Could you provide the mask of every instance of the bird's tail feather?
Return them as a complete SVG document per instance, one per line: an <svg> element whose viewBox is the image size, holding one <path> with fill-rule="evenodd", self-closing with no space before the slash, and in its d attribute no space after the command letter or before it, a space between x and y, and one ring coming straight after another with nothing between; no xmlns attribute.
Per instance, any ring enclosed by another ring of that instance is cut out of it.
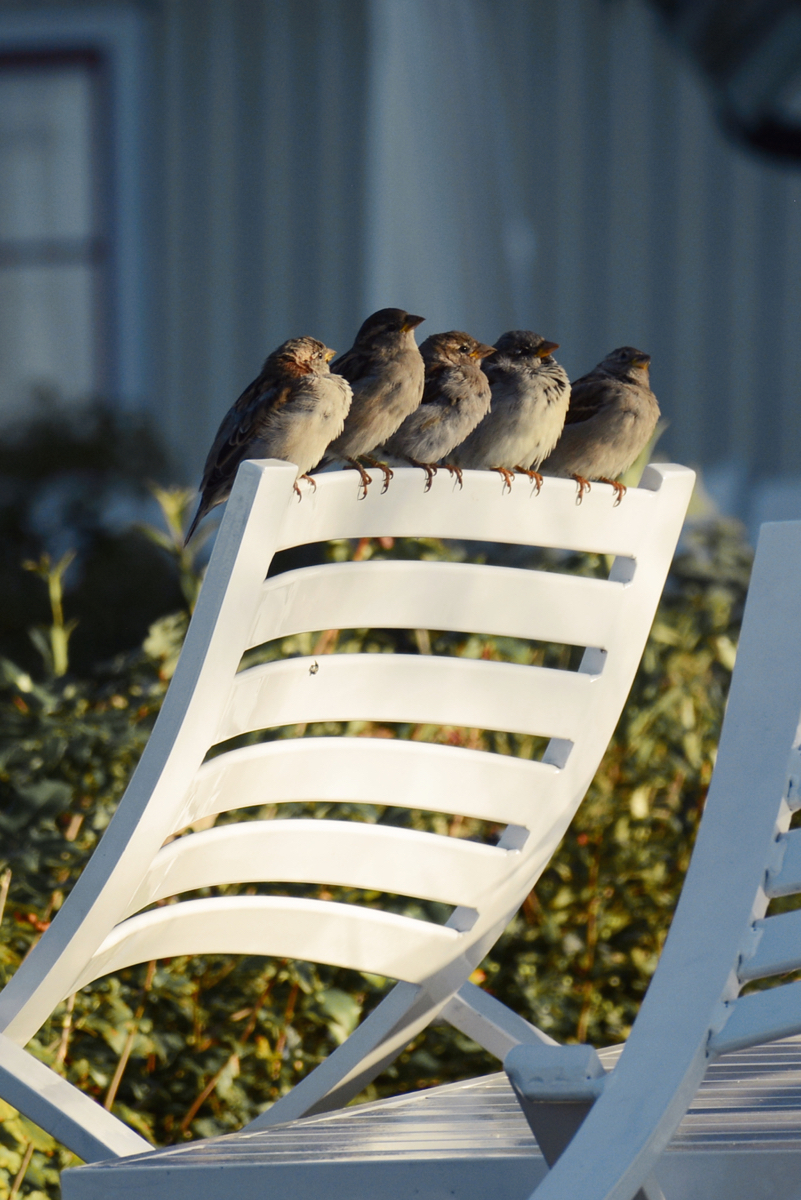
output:
<svg viewBox="0 0 801 1200"><path fill-rule="evenodd" d="M206 511L201 501L185 536L183 545L186 547L193 535L200 521L206 513Z"/></svg>

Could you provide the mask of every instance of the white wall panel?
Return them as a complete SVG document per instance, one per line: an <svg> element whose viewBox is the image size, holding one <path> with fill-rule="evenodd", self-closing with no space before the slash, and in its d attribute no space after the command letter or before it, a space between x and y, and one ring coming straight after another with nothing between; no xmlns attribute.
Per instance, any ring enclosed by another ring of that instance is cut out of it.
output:
<svg viewBox="0 0 801 1200"><path fill-rule="evenodd" d="M195 478L219 420L271 349L288 336L311 331L343 351L366 313L383 304L402 304L428 317L420 335L457 326L492 341L506 328L530 326L561 343L559 358L575 376L616 345L631 342L653 353L653 382L670 425L663 449L677 459L712 467L739 460L753 478L797 474L801 455L801 170L775 166L727 142L717 127L709 96L688 62L676 52L644 0L143 0L127 6L141 13L149 66L145 209L150 272L138 279L139 320L154 329L149 403L189 478ZM86 7L77 1L0 0L0 11L76 12ZM116 0L91 7L118 10ZM130 250L120 269L132 271Z"/></svg>

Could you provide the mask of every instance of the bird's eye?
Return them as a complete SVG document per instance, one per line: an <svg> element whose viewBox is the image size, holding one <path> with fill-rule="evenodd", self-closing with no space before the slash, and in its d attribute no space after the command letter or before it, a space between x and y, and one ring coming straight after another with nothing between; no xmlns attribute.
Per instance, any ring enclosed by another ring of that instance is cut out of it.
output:
<svg viewBox="0 0 801 1200"><path fill-rule="evenodd" d="M470 348L468 345L464 344L459 347L459 351L463 353L468 353L470 352Z"/></svg>

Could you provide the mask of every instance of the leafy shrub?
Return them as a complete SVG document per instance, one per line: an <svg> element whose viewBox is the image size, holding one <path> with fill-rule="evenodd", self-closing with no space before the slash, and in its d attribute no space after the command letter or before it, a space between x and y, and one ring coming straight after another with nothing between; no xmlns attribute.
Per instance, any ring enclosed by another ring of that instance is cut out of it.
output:
<svg viewBox="0 0 801 1200"><path fill-rule="evenodd" d="M554 860L474 979L555 1037L603 1044L625 1038L654 968L682 882L711 773L750 567L750 552L736 523L713 518L689 528L674 565L627 708L589 794ZM387 981L329 967L245 957L207 956L141 965L101 979L59 1007L30 1045L31 1051L157 1143L230 1131L253 1117L329 1053L386 992ZM0 665L0 983L10 977L62 903L110 819L153 725L177 657L198 579L193 562L180 548L181 493L161 493L169 530L150 533L172 557L187 607L153 624L141 650L118 659L89 678L58 673L53 647L67 636L64 614L53 608L52 625L38 636L48 670L37 679L6 658ZM566 652L506 639L417 631L353 630L286 639L258 651L262 658L308 653L407 650L550 663ZM494 1059L447 1025L435 1025L420 1036L364 1095L374 1097L498 1069ZM6 1105L0 1105L0 1200L15 1187L30 1196L57 1195L58 1170L75 1159ZM335 723L273 732L270 736L337 734L440 740L524 756L533 754L533 740L483 731ZM352 807L355 818L490 839L498 832L482 823L365 805ZM467 548L422 541L385 542L332 543L328 556L466 557ZM609 564L587 555L559 568L604 575ZM326 806L282 805L283 815L325 815ZM266 818L275 811L251 810L219 820ZM348 899L343 889L312 889L312 894ZM37 568L53 588L54 568L44 560ZM399 910L425 915L424 909L396 899Z"/></svg>
<svg viewBox="0 0 801 1200"><path fill-rule="evenodd" d="M24 420L3 428L0 450L0 651L29 671L35 671L38 659L26 632L34 621L47 621L47 597L37 580L19 569L22 559L39 558L44 551L59 557L67 548L78 550L78 560L66 579L72 612L81 615L71 648L73 668L86 675L98 660L140 645L149 625L181 602L174 570L161 551L130 525L131 517L154 507L144 480L163 481L172 477L169 463L155 433L136 416L99 404L69 406L43 394L33 401Z"/></svg>

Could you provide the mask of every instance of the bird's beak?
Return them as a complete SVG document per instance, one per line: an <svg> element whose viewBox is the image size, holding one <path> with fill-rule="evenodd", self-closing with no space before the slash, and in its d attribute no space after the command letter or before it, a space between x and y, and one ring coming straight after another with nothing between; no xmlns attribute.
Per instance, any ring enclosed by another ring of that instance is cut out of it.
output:
<svg viewBox="0 0 801 1200"><path fill-rule="evenodd" d="M324 355L324 358L327 363L331 361L335 358L337 352L333 349L327 348Z"/></svg>
<svg viewBox="0 0 801 1200"><path fill-rule="evenodd" d="M543 358L549 355L553 351L559 348L559 344L546 341L540 345L536 351L537 357Z"/></svg>
<svg viewBox="0 0 801 1200"><path fill-rule="evenodd" d="M651 361L650 355L643 354L632 359L632 366L639 368L648 368Z"/></svg>
<svg viewBox="0 0 801 1200"><path fill-rule="evenodd" d="M401 329L405 332L412 330L422 323L425 319L424 317L408 314L407 315L406 319Z"/></svg>
<svg viewBox="0 0 801 1200"><path fill-rule="evenodd" d="M495 347L482 344L478 344L475 349L471 352L470 357L481 360L497 352Z"/></svg>

